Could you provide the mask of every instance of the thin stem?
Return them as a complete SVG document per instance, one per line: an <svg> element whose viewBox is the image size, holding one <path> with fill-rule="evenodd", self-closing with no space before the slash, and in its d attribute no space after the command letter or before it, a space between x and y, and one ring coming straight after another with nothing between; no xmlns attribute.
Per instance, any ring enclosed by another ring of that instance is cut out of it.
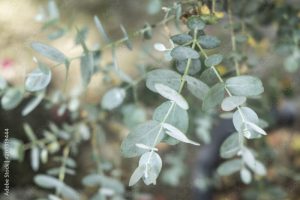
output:
<svg viewBox="0 0 300 200"><path fill-rule="evenodd" d="M228 0L228 15L230 27L231 38L232 48L233 52L236 52L237 51L236 44L236 40L233 26L233 22L231 8L231 0ZM236 58L233 58L236 74L239 76L240 75L240 71L238 61L237 62Z"/></svg>

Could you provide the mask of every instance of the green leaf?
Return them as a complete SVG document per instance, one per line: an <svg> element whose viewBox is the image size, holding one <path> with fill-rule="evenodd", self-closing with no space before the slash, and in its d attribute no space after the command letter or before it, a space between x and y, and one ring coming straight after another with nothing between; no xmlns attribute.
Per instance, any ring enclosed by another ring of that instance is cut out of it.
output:
<svg viewBox="0 0 300 200"><path fill-rule="evenodd" d="M220 54L214 54L209 56L207 56L209 57L205 59L205 65L208 67L215 66L221 63L223 59L223 56Z"/></svg>
<svg viewBox="0 0 300 200"><path fill-rule="evenodd" d="M189 121L188 115L187 111L183 109L177 105L172 103L171 101L166 101L168 102L165 102L155 109L153 116L153 120L160 122L164 120L165 116L168 111L170 112L169 113L168 117L166 118L165 122L170 124L176 127L182 131L182 132L186 133L188 129ZM166 134L162 142L165 142L171 145L176 145L179 141L167 135ZM172 105L172 109L170 111L169 110L170 108Z"/></svg>
<svg viewBox="0 0 300 200"><path fill-rule="evenodd" d="M207 69L206 69L202 72L200 76L200 80L207 84L207 85L211 86L217 83L218 81L218 79L213 69L214 68L209 68Z"/></svg>
<svg viewBox="0 0 300 200"><path fill-rule="evenodd" d="M85 54L81 57L80 62L81 76L83 83L83 84L86 88L90 82L92 76L94 72L94 60L93 55L92 53L89 53Z"/></svg>
<svg viewBox="0 0 300 200"><path fill-rule="evenodd" d="M165 85L161 84L155 84L155 87L158 93L162 96L169 100L173 101L179 106L183 109L186 110L189 108L187 101L176 91L169 87Z"/></svg>
<svg viewBox="0 0 300 200"><path fill-rule="evenodd" d="M44 99L45 93L40 93L32 99L24 108L22 111L22 116L25 116L32 112L42 101Z"/></svg>
<svg viewBox="0 0 300 200"><path fill-rule="evenodd" d="M253 130L263 135L267 135L267 133L261 128L255 124L251 122L246 121L245 123L250 126Z"/></svg>
<svg viewBox="0 0 300 200"><path fill-rule="evenodd" d="M209 87L203 82L191 76L186 76L187 86L188 90L196 97L201 100L205 99L204 98L208 92L209 91Z"/></svg>
<svg viewBox="0 0 300 200"><path fill-rule="evenodd" d="M97 16L94 16L94 20L96 27L99 32L103 37L106 43L109 43L110 41L110 40L107 34L104 29L102 24L100 20Z"/></svg>
<svg viewBox="0 0 300 200"><path fill-rule="evenodd" d="M223 98L224 98L225 92L224 84L222 83L218 83L215 85L209 90L204 98L202 108L205 111L207 111L212 109L222 102Z"/></svg>
<svg viewBox="0 0 300 200"><path fill-rule="evenodd" d="M240 172L240 176L242 181L243 181L243 183L247 184L251 183L252 177L252 176L249 170L245 168L242 168Z"/></svg>
<svg viewBox="0 0 300 200"><path fill-rule="evenodd" d="M141 166L138 166L135 170L131 176L129 181L129 185L130 187L134 185L144 176L145 166L145 165Z"/></svg>
<svg viewBox="0 0 300 200"><path fill-rule="evenodd" d="M188 34L176 34L178 35L171 36L171 40L176 44L181 45L183 45L187 43L192 41L193 40L192 36L191 36Z"/></svg>
<svg viewBox="0 0 300 200"><path fill-rule="evenodd" d="M59 192L61 193L63 197L67 199L78 200L80 199L80 197L79 193L75 191L76 190L71 187L65 184L64 185L63 183L61 188L59 188Z"/></svg>
<svg viewBox="0 0 300 200"><path fill-rule="evenodd" d="M145 111L141 106L133 104L130 104L122 107L123 120L126 125L130 128L134 127L139 124L145 122L147 117Z"/></svg>
<svg viewBox="0 0 300 200"><path fill-rule="evenodd" d="M167 123L163 123L162 125L165 130L166 134L167 134L172 137L182 142L191 144L199 146L200 144L191 140L187 138L185 134L183 133L178 129L172 125Z"/></svg>
<svg viewBox="0 0 300 200"><path fill-rule="evenodd" d="M45 65L41 64L39 64L39 67L35 69L27 75L25 83L25 87L27 91L34 92L39 91L44 89L48 86L50 82L52 77L52 73L50 69Z"/></svg>
<svg viewBox="0 0 300 200"><path fill-rule="evenodd" d="M10 138L9 141L9 158L12 160L17 160L22 161L24 157L24 146L23 142L19 140L14 138Z"/></svg>
<svg viewBox="0 0 300 200"><path fill-rule="evenodd" d="M267 172L266 167L260 162L256 160L255 165L254 164L253 168L251 168L255 174L262 176L265 176Z"/></svg>
<svg viewBox="0 0 300 200"><path fill-rule="evenodd" d="M32 42L30 47L42 55L50 59L59 63L65 63L67 59L67 58L62 52L55 48L45 44L38 42Z"/></svg>
<svg viewBox="0 0 300 200"><path fill-rule="evenodd" d="M143 176L143 180L146 185L154 184L154 185L156 184L156 180L161 170L162 166L162 161L160 157L157 153L153 152L145 152L141 157L139 161L139 167L144 166L145 166L145 168Z"/></svg>
<svg viewBox="0 0 300 200"><path fill-rule="evenodd" d="M157 70L153 70L147 73L146 82L146 84L147 88L154 92L158 92L157 91L155 88L155 84L156 84L160 83L170 87L171 88L177 91L179 89L181 82L181 76L177 73L171 70L161 69L155 69Z"/></svg>
<svg viewBox="0 0 300 200"><path fill-rule="evenodd" d="M225 111L230 111L243 104L246 102L246 97L240 96L231 96L227 97L222 101L221 108Z"/></svg>
<svg viewBox="0 0 300 200"><path fill-rule="evenodd" d="M203 30L205 27L205 23L202 21L201 16L192 16L188 18L187 24L188 28L192 30L196 29L199 30Z"/></svg>
<svg viewBox="0 0 300 200"><path fill-rule="evenodd" d="M256 164L256 160L253 154L248 148L244 148L242 151L242 158L244 162L249 168L254 169Z"/></svg>
<svg viewBox="0 0 300 200"><path fill-rule="evenodd" d="M2 108L5 110L11 110L15 108L19 105L22 100L23 96L23 94L19 89L15 88L11 88L7 90L6 91L2 97L1 102Z"/></svg>
<svg viewBox="0 0 300 200"><path fill-rule="evenodd" d="M220 156L225 159L230 158L236 155L240 151L239 138L239 133L233 133L227 138L226 139L222 144L220 150Z"/></svg>
<svg viewBox="0 0 300 200"><path fill-rule="evenodd" d="M252 76L245 75L243 76L239 76L230 78L227 80L226 81L226 86L230 92L234 95L241 96L255 96L260 94L263 93L264 89L261 81L257 78Z"/></svg>
<svg viewBox="0 0 300 200"><path fill-rule="evenodd" d="M178 47L173 48L171 52L171 56L175 59L178 60L195 59L199 58L199 53L193 49L189 47L180 46L176 46Z"/></svg>
<svg viewBox="0 0 300 200"><path fill-rule="evenodd" d="M124 89L115 87L109 90L105 93L102 99L101 104L102 108L109 110L111 110L117 107L122 104L126 96L126 91Z"/></svg>
<svg viewBox="0 0 300 200"><path fill-rule="evenodd" d="M31 152L31 166L34 171L37 171L39 168L39 157L40 159L39 148L37 146L33 146L35 147L32 147L30 154Z"/></svg>
<svg viewBox="0 0 300 200"><path fill-rule="evenodd" d="M153 114L153 120L155 120L159 122L163 121L167 112L169 111L169 114L165 121L165 122L170 124L176 127L182 131L183 132L187 132L188 127L189 123L188 112L177 105L173 105L172 109L170 112L169 110L172 105L172 102L168 101L166 102L165 102L155 109L155 110Z"/></svg>
<svg viewBox="0 0 300 200"><path fill-rule="evenodd" d="M58 179L51 176L45 175L39 175L41 174L34 176L34 180L35 184L36 184L41 187L47 189L60 188L63 184L63 182L62 182Z"/></svg>
<svg viewBox="0 0 300 200"><path fill-rule="evenodd" d="M234 159L232 160L223 162L217 169L217 173L221 176L227 176L232 174L238 171L242 168L242 161L239 159Z"/></svg>
<svg viewBox="0 0 300 200"><path fill-rule="evenodd" d="M238 132L242 132L242 126L245 120L246 121L251 122L255 124L257 124L259 121L259 119L257 115L251 108L245 107L241 107L240 109L235 111L233 115L233 123L235 128ZM241 115L242 113L243 117Z"/></svg>
<svg viewBox="0 0 300 200"><path fill-rule="evenodd" d="M200 59L191 59L191 60L189 68L188 74L193 75L197 73L201 70L201 63ZM181 73L185 73L184 72L186 69L188 61L188 59L186 60L176 60L176 66L177 70Z"/></svg>
<svg viewBox="0 0 300 200"><path fill-rule="evenodd" d="M217 37L213 36L205 35L204 36L200 36L199 39L199 44L200 44L202 48L207 49L211 49L215 48L219 46L221 42L220 41Z"/></svg>
<svg viewBox="0 0 300 200"><path fill-rule="evenodd" d="M164 133L160 130L161 126L159 122L153 121L149 121L139 125L133 129L123 141L121 145L121 151L124 157L133 157L138 156L146 152L147 150L137 147L136 144L143 144L149 146L155 146L161 141L164 136Z"/></svg>

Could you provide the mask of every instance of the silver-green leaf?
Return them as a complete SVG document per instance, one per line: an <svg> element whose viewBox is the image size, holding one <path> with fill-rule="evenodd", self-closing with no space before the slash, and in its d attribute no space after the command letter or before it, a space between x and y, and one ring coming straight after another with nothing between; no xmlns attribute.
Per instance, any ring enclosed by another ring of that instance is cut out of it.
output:
<svg viewBox="0 0 300 200"><path fill-rule="evenodd" d="M226 80L226 86L230 92L234 95L241 96L253 96L260 95L264 90L261 80L257 78L252 76L245 75L243 76L239 76L230 78Z"/></svg>
<svg viewBox="0 0 300 200"><path fill-rule="evenodd" d="M230 111L243 104L246 102L246 97L240 96L230 96L228 97L227 97L223 100L221 104L221 108L225 111Z"/></svg>
<svg viewBox="0 0 300 200"><path fill-rule="evenodd" d="M155 87L158 93L162 96L169 100L173 101L179 106L183 109L186 110L189 108L187 101L183 98L181 94L178 93L178 92L167 86L162 84L155 84Z"/></svg>
<svg viewBox="0 0 300 200"><path fill-rule="evenodd" d="M42 55L50 59L59 63L65 63L67 59L67 58L62 52L55 48L43 43L39 42L32 42L30 47Z"/></svg>

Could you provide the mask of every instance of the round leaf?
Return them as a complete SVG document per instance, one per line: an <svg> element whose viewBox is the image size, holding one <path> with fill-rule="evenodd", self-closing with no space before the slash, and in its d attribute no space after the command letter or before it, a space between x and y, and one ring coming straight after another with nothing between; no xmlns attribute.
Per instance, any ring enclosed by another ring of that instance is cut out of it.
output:
<svg viewBox="0 0 300 200"><path fill-rule="evenodd" d="M51 80L52 75L51 71L48 67L44 66L42 67L40 66L32 71L32 72L28 74L25 83L25 87L27 91L34 92L39 91L45 89L49 84Z"/></svg>

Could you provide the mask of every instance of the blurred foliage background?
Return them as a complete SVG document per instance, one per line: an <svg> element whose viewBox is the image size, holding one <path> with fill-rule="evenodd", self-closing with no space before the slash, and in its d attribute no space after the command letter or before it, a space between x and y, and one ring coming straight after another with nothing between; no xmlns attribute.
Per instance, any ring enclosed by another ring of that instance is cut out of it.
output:
<svg viewBox="0 0 300 200"><path fill-rule="evenodd" d="M151 200L182 199L200 199L199 193L209 193L207 199L225 200L246 199L270 199L278 200L285 199L298 200L300 195L300 120L300 75L300 3L296 0L259 0L255 1L233 0L231 6L237 32L244 31L247 36L245 44L238 43L243 50L246 57L241 57L241 72L258 75L264 82L265 92L261 101L252 103L258 113L269 122L268 135L262 139L250 143L257 150L260 158L267 167L267 177L256 177L250 185L244 185L236 176L220 177L211 172L207 178L198 177L198 171L204 167L216 169L221 160L216 154L220 145L213 143L218 140L219 129L225 130L220 119L214 116L201 114L195 99L191 99L195 108L190 125L192 134L204 143L210 140L212 144L204 144L200 149L181 144L174 146L159 145L163 159L167 163L163 168L164 172L156 185L146 186L141 184L133 188L127 187L129 178L135 166L134 160L121 158L119 144L137 121L142 121L151 116L152 108L159 105L158 98L146 91L144 82L137 87L139 99L144 105L128 103L117 111L109 112L98 112L103 124L96 128L101 138L96 152L89 141L84 141L78 146L79 150L76 160L76 175L67 177L65 181L83 195L82 199L90 199L99 188L95 187L83 187L82 179L95 168L95 155L99 157L105 174L110 177L116 177L125 189L123 199ZM144 27L145 23L155 24L164 18L161 6L171 7L175 1L143 0L138 1L128 0L84 0L62 0L56 2L60 12L60 20L55 26L48 28L41 22L42 10L49 1L25 0L0 0L0 75L12 86L24 84L27 72L33 69L35 65L31 58L37 54L30 48L31 41L41 41L50 44L71 57L77 57L83 49L73 44L77 29L88 32L86 43L91 49L106 42L101 40L93 21L95 14L100 18L111 40L116 41L123 37L120 27L122 23L129 34ZM168 67L168 63L164 60L163 56L154 50L153 45L158 42L168 45L168 36L163 26L158 26L153 29L152 37L149 41L138 37L134 39L132 52L122 46L117 48L118 62L123 71L135 79L141 78L139 72L154 67ZM40 106L26 117L20 115L22 109L31 98L27 95L16 109L8 111L0 109L0 125L2 133L5 128L9 128L10 137L29 142L23 130L23 123L29 123L36 134L41 136L43 131L48 128L50 121L60 128L64 123L73 122L69 115L57 116L58 106L49 108ZM84 96L78 96L80 74L79 61L74 61L69 72L70 76L65 91L63 85L66 69L62 67L53 68L52 81L49 88L49 94L59 90L69 99L76 97L86 105L92 105L99 102L106 90L112 86L122 84L118 76L107 73L97 74L92 80ZM33 199L42 198L47 192L34 185L33 178L36 173L31 168L29 153L25 153L23 162L13 161L10 167L10 191L11 199ZM227 52L231 49L226 10L227 1L217 1L221 6L217 8L225 15L218 24L209 27L207 31L218 36L224 41L220 48L220 52ZM111 50L101 53L101 65L105 66L112 63ZM218 70L224 75L233 73L229 62L218 66ZM56 161L49 161L38 169L39 174L56 165ZM94 106L90 110L86 109L81 115L90 117L93 113ZM183 10L188 11L194 8L193 0L191 4L186 3ZM177 31L176 26L170 24L169 28L172 33ZM211 1L203 1L209 10ZM61 37L50 39L61 33ZM45 61L48 65L54 65L49 61ZM4 193L0 198L5 199Z"/></svg>

